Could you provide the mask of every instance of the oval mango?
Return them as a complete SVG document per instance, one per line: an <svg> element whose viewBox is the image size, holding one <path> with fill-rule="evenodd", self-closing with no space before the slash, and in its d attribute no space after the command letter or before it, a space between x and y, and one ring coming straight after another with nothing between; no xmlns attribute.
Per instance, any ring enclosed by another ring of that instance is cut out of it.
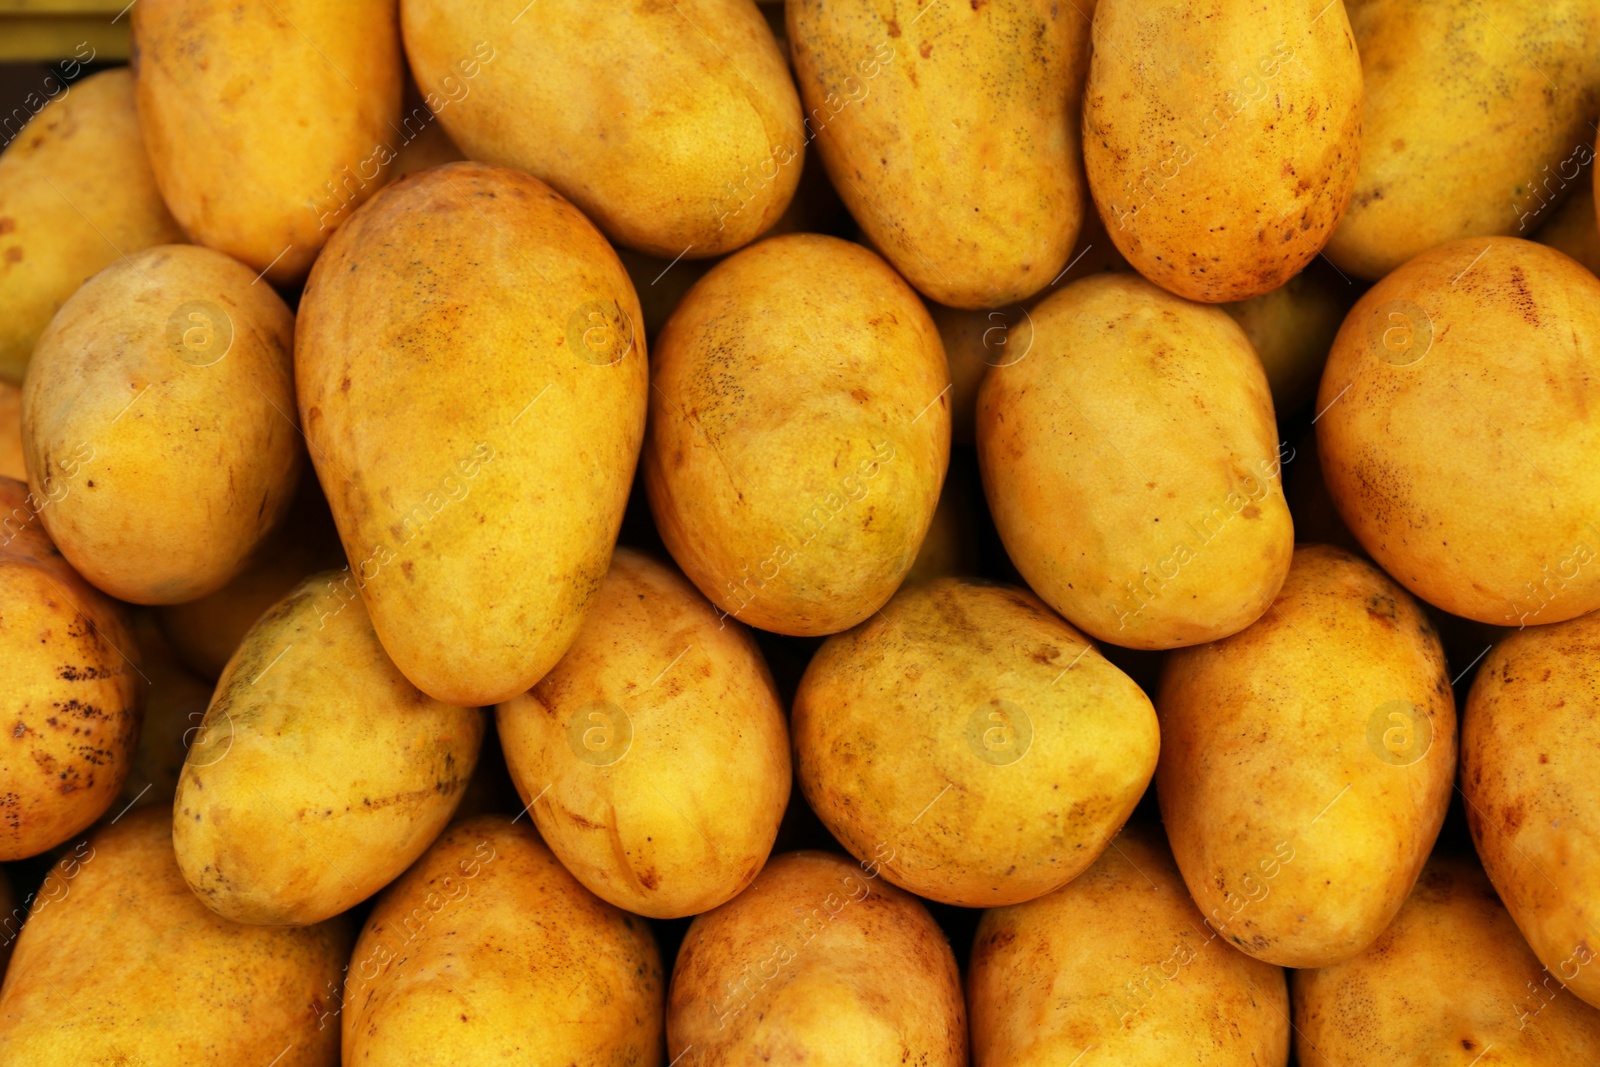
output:
<svg viewBox="0 0 1600 1067"><path fill-rule="evenodd" d="M1067 886L1034 901L985 911L978 924L967 981L975 1067L1015 1067L1049 1063L1096 1067L1179 1064L1204 1049L1203 1063L1217 1067L1286 1067L1290 1044L1287 983L1282 969L1241 954L1207 926L1188 893L1159 829L1129 825L1087 871Z"/></svg>
<svg viewBox="0 0 1600 1067"><path fill-rule="evenodd" d="M947 369L937 331L920 299L879 257L859 246L825 236L795 234L769 239L722 261L689 292L661 333L652 370L650 438L643 459L645 487L660 535L684 573L723 611L753 626L786 634L812 636L838 632L868 617L889 598L911 567L932 518L948 463L950 430Z"/></svg>
<svg viewBox="0 0 1600 1067"><path fill-rule="evenodd" d="M502 816L478 816L455 824L378 902L356 942L341 1003L344 1067L432 1067L495 1061L660 1066L664 981L657 947L645 921L594 898L560 865L527 823L511 824Z"/></svg>
<svg viewBox="0 0 1600 1067"><path fill-rule="evenodd" d="M425 170L380 193L338 231L314 270L301 303L295 363L302 423L350 565L379 637L401 671L422 691L446 703L469 706L498 702L527 690L565 653L610 562L644 432L647 374L639 305L625 270L597 230L573 207L537 179L510 169L463 162Z"/></svg>
<svg viewBox="0 0 1600 1067"><path fill-rule="evenodd" d="M54 866L33 905L0 991L0 1062L43 1067L183 1063L271 1064L275 1067L335 1067L339 1062L339 1030L326 1005L335 1000L352 939L347 921L338 919L305 928L277 929L236 924L211 912L191 893L174 862L169 811L152 806L129 813L73 848Z"/></svg>
<svg viewBox="0 0 1600 1067"><path fill-rule="evenodd" d="M1154 708L1139 687L1030 593L988 582L948 578L902 589L875 618L825 642L808 667L795 697L792 720L798 779L812 808L838 840L863 863L880 864L885 878L922 896L968 908L1020 903L1057 889L1087 868L1131 813L1155 771L1159 744Z"/></svg>
<svg viewBox="0 0 1600 1067"><path fill-rule="evenodd" d="M921 1067L965 1067L967 1060L966 1022L956 963L943 933L919 901L836 854L805 851L776 856L739 897L695 919L685 936L673 972L666 1019L668 1055L675 1059L694 1050L703 1062L724 1067L751 1067L772 1062L776 1051L795 1062L855 1064L897 1063L912 1055Z"/></svg>
<svg viewBox="0 0 1600 1067"><path fill-rule="evenodd" d="M138 649L124 608L84 581L50 543L39 512L56 505L34 497L21 482L0 476L0 646L0 713L9 724L0 753L0 861L38 855L86 828L112 805L130 770L141 722L144 685Z"/></svg>
<svg viewBox="0 0 1600 1067"><path fill-rule="evenodd" d="M403 62L395 0L344 0L332 5L304 0L253 0L222 7L205 0L152 0L134 5L131 14L135 47L132 60L140 117L157 183L167 204L192 240L233 256L277 286L301 283L331 233L393 174L391 165L411 126L401 127Z"/></svg>
<svg viewBox="0 0 1600 1067"><path fill-rule="evenodd" d="M1292 522L1283 496L1272 402L1267 379L1244 331L1222 311L1184 301L1131 272L1087 277L1051 295L1032 310L1030 348L987 371L978 399L977 438L985 490L998 532L1012 561L1033 590L1075 625L1099 639L1131 648L1157 649L1196 644L1234 634L1262 615L1284 579L1293 546Z"/></svg>
<svg viewBox="0 0 1600 1067"><path fill-rule="evenodd" d="M1038 0L990 0L986 3L931 6L916 0L874 4L791 0L786 12L796 74L806 107L805 125L841 197L875 248L918 290L942 304L965 308L997 307L1029 297L1049 284L1067 263L1088 204L1081 161L1079 105L1089 54L1089 25L1076 8Z"/></svg>
<svg viewBox="0 0 1600 1067"><path fill-rule="evenodd" d="M770 853L788 798L791 778L786 725L776 689L755 642L738 623L729 624L681 575L633 550L618 549L577 638L560 662L530 691L498 706L496 720L509 771L543 838L570 871L595 894L636 914L668 919L704 912L728 900L753 879Z"/></svg>
<svg viewBox="0 0 1600 1067"><path fill-rule="evenodd" d="M1591 614L1567 622L1518 630L1497 645L1482 662L1468 699L1462 728L1461 781L1468 824L1485 869L1512 918L1552 979L1589 1004L1600 1007L1600 928L1594 902L1600 898L1600 864L1589 845L1600 833L1595 817L1600 791L1587 758L1600 738L1593 712L1600 687L1600 616Z"/></svg>
<svg viewBox="0 0 1600 1067"><path fill-rule="evenodd" d="M1438 636L1420 608L1383 573L1337 548L1300 546L1285 584L1263 619L1230 638L1168 654L1156 702L1163 739L1156 788L1172 850L1192 895L1214 929L1251 956L1288 967L1318 967L1348 959L1369 946L1401 908L1439 833L1451 795L1456 755L1456 714Z"/></svg>
<svg viewBox="0 0 1600 1067"><path fill-rule="evenodd" d="M295 418L292 358L294 317L269 286L255 284L251 269L211 249L186 244L149 248L107 268L74 293L39 340L23 389L24 454L34 495L55 501L40 514L56 545L83 577L117 598L143 604L172 604L206 596L233 579L289 509L305 453Z"/></svg>
<svg viewBox="0 0 1600 1067"><path fill-rule="evenodd" d="M741 247L772 227L789 204L798 183L806 140L796 91L770 29L752 0L620 0L599 19L591 0L478 0L464 6L452 0L405 0L400 4L407 54L423 96L456 144L472 159L522 169L549 183L618 243L666 259L710 257Z"/></svg>
<svg viewBox="0 0 1600 1067"><path fill-rule="evenodd" d="M50 100L0 154L0 304L7 312L0 319L0 381L21 382L33 348L53 315L84 281L122 257L152 246L184 241L184 234L157 189L134 101L134 82L127 68L99 72L67 87L51 74L42 79Z"/></svg>
<svg viewBox="0 0 1600 1067"><path fill-rule="evenodd" d="M1594 477L1595 456L1600 453L1600 378L1587 370L1600 343L1600 280L1566 256L1539 243L1489 236L1451 242L1414 258L1368 290L1345 319L1329 357L1317 400L1317 443L1327 488L1346 525L1376 562L1412 593L1453 614L1490 624L1520 626L1564 621L1600 608L1600 480Z"/></svg>
<svg viewBox="0 0 1600 1067"><path fill-rule="evenodd" d="M1328 258L1346 272L1377 280L1427 250L1461 238L1494 235L1528 236L1593 157L1591 121L1600 109L1600 70L1592 60L1600 46L1600 10L1587 0L1548 0L1534 5L1517 0L1449 0L1421 5L1397 0L1351 0L1347 5L1366 85L1359 167L1349 208L1326 244Z"/></svg>
<svg viewBox="0 0 1600 1067"><path fill-rule="evenodd" d="M1406 1067L1480 1063L1523 1067L1600 1062L1600 1013L1583 1003L1542 970L1479 868L1469 860L1443 855L1429 863L1397 917L1367 950L1345 963L1292 973L1292 1012L1296 1029L1296 1051L1301 1063L1380 1063Z"/></svg>
<svg viewBox="0 0 1600 1067"><path fill-rule="evenodd" d="M347 572L324 572L304 580L254 624L225 668L188 753L175 793L173 841L182 875L206 905L233 921L270 925L308 925L348 910L399 876L440 834L466 789L484 732L480 710L445 705L422 694L390 663Z"/></svg>
<svg viewBox="0 0 1600 1067"><path fill-rule="evenodd" d="M1082 145L1090 189L1113 241L1136 270L1173 293L1202 302L1241 301L1276 289L1308 264L1335 230L1355 187L1362 128L1362 70L1343 3L1260 4L1249 0L1224 0L1202 5L1185 0L1100 0L1094 15L1094 51L1084 92Z"/></svg>

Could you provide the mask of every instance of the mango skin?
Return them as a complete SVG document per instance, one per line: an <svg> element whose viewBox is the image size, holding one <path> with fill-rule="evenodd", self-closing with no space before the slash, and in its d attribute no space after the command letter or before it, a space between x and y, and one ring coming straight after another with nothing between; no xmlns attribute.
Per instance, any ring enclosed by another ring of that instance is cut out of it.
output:
<svg viewBox="0 0 1600 1067"><path fill-rule="evenodd" d="M1455 615L1497 625L1519 626L1559 622L1600 608L1600 523L1600 481L1594 478L1594 458L1600 448L1600 380L1588 371L1600 339L1600 280L1565 255L1532 241L1487 236L1452 242L1419 255L1372 287L1348 314L1330 354L1318 395L1317 437L1324 480L1342 519L1372 558L1412 593ZM1464 447L1463 441L1482 432L1482 447ZM1485 493L1499 494L1494 509L1483 508Z"/></svg>
<svg viewBox="0 0 1600 1067"><path fill-rule="evenodd" d="M1600 107L1600 70L1592 60L1600 46L1600 10L1587 0L1556 0L1530 5L1517 0L1450 0L1422 5L1396 0L1350 0L1345 4L1360 53L1365 93L1360 165L1350 206L1326 245L1327 257L1344 272L1376 280L1429 249L1463 238L1496 235L1530 236L1530 221L1563 181L1575 177L1595 138L1590 123Z"/></svg>
<svg viewBox="0 0 1600 1067"><path fill-rule="evenodd" d="M181 242L186 238L158 192L135 108L131 73L121 68L96 73L69 86L58 86L57 94L0 153L0 303L7 311L0 319L0 381L20 384L36 341L58 309L86 279L119 259L151 246Z"/></svg>
<svg viewBox="0 0 1600 1067"><path fill-rule="evenodd" d="M422 694L389 662L357 593L341 584L342 572L326 572L308 577L255 623L225 668L189 751L174 799L174 846L182 875L205 905L233 921L267 925L310 925L350 909L398 877L441 833L466 789L482 739L485 719L478 709L445 705Z"/></svg>
<svg viewBox="0 0 1600 1067"><path fill-rule="evenodd" d="M1571 191L1564 203L1552 210L1547 210L1541 217L1542 223L1529 239L1549 246L1571 257L1593 273L1600 275L1600 227L1597 223L1593 186L1586 182L1580 182Z"/></svg>
<svg viewBox="0 0 1600 1067"><path fill-rule="evenodd" d="M837 839L862 862L880 864L885 878L924 897L969 908L1021 903L1057 889L1087 868L1132 812L1155 770L1160 742L1154 709L1137 685L1027 591L972 579L947 578L901 589L876 617L827 641L812 659L796 693L792 714L797 776L812 808Z"/></svg>
<svg viewBox="0 0 1600 1067"><path fill-rule="evenodd" d="M97 832L57 863L48 879L65 891L41 894L19 940L0 995L0 1061L42 1067L137 1064L267 1064L282 1054L275 1067L335 1067L339 1062L338 1029L325 1007L336 995L353 938L346 919L300 929L274 929L234 924L208 911L185 885L172 856L170 812L156 806L132 811Z"/></svg>
<svg viewBox="0 0 1600 1067"><path fill-rule="evenodd" d="M135 46L132 58L140 120L161 195L192 240L229 254L279 286L301 283L331 233L388 179L400 122L404 65L394 0L344 0L332 5L309 0L251 0L223 7L205 0L142 0L131 12Z"/></svg>
<svg viewBox="0 0 1600 1067"><path fill-rule="evenodd" d="M8 382L0 382L0 476L25 481L27 476L22 442L21 419L21 390Z"/></svg>
<svg viewBox="0 0 1600 1067"><path fill-rule="evenodd" d="M187 756L188 743L197 735L214 690L214 680L197 677L179 661L149 612L135 616L132 627L140 653L143 688L143 716L130 768L118 801L119 811L123 804L159 806L170 810Z"/></svg>
<svg viewBox="0 0 1600 1067"><path fill-rule="evenodd" d="M648 380L639 305L625 270L597 230L548 186L519 171L464 162L425 170L385 189L339 230L316 265L300 305L295 364L302 423L350 565L383 646L409 680L435 699L465 707L500 702L528 689L556 663L576 635L588 604L609 565L643 438Z"/></svg>
<svg viewBox="0 0 1600 1067"><path fill-rule="evenodd" d="M1284 580L1293 547L1293 524L1283 497L1273 409L1267 380L1246 335L1224 312L1178 298L1133 273L1107 273L1073 282L1032 309L1030 347L987 372L979 393L976 430L986 496L1006 552L1030 587L1074 625L1102 640L1130 648L1157 649L1197 644L1234 634L1259 618Z"/></svg>
<svg viewBox="0 0 1600 1067"><path fill-rule="evenodd" d="M1335 230L1355 187L1362 132L1362 70L1343 4L1261 4L1251 0L1101 0L1094 13L1093 50L1083 102L1084 161L1094 201L1116 246L1140 273L1180 296L1211 303L1245 300L1277 288L1307 265Z"/></svg>
<svg viewBox="0 0 1600 1067"><path fill-rule="evenodd" d="M975 463L964 463L948 472L929 528L906 580L907 584L943 577L971 576L979 572L981 563L980 528L986 516L982 500L982 490Z"/></svg>
<svg viewBox="0 0 1600 1067"><path fill-rule="evenodd" d="M1370 945L1402 906L1440 831L1452 791L1456 750L1455 708L1438 636L1418 606L1381 571L1339 549L1313 545L1298 547L1288 578L1266 616L1242 632L1218 642L1170 653L1162 671L1156 703L1163 738L1155 783L1168 836L1186 884L1212 927L1245 953L1282 966L1315 968L1351 958Z"/></svg>
<svg viewBox="0 0 1600 1067"><path fill-rule="evenodd" d="M393 165L392 180L432 167L465 160L465 156L449 137L436 118L432 121L427 122L416 135L399 147Z"/></svg>
<svg viewBox="0 0 1600 1067"><path fill-rule="evenodd" d="M623 247L617 249L619 257L627 269L641 301L646 334L653 349L662 327L692 286L715 264L715 260L681 260L675 265L668 260L642 254Z"/></svg>
<svg viewBox="0 0 1600 1067"><path fill-rule="evenodd" d="M496 707L498 732L512 778L543 839L582 883L601 898L637 914L663 919L697 914L723 903L749 884L768 858L789 798L791 776L787 728L779 696L758 647L743 626L727 622L679 573L634 550L619 548L576 640L562 659L532 690Z"/></svg>
<svg viewBox="0 0 1600 1067"><path fill-rule="evenodd" d="M1430 861L1399 914L1367 950L1345 963L1291 974L1291 994L1298 1060L1305 1064L1391 1064L1397 1067L1434 1067L1472 1062L1518 1067L1600 1063L1600 1013L1576 998L1540 967L1482 872L1472 860L1443 855Z"/></svg>
<svg viewBox="0 0 1600 1067"><path fill-rule="evenodd" d="M1026 351L1031 342L1032 326L1020 305L1002 310L975 311L953 308L930 302L928 308L938 330L946 355L951 382L952 438L953 445L975 445L975 420L976 398L989 366L1005 363L1013 353Z"/></svg>
<svg viewBox="0 0 1600 1067"><path fill-rule="evenodd" d="M645 921L594 898L561 866L526 822L514 823L497 814L459 821L379 900L362 931L351 959L342 1004L343 1067L430 1067L495 1062L614 1064L660 1067L664 980L657 947Z"/></svg>
<svg viewBox="0 0 1600 1067"><path fill-rule="evenodd" d="M1032 311L1061 288L1093 274L1132 270L1112 243L1097 212L1088 209L1067 267L1045 288L1026 301L1001 309L955 309L929 301L929 310L939 330L948 361L951 381L952 440L955 445L974 445L977 396L990 366L1006 366L1019 361L1032 351L1033 336Z"/></svg>
<svg viewBox="0 0 1600 1067"><path fill-rule="evenodd" d="M531 10L520 0L404 0L400 5L407 55L422 93L449 102L437 110L440 123L469 158L526 170L561 192L617 244L667 259L715 256L748 244L775 224L795 194L806 144L798 97L773 34L752 0L624 0L597 20L591 0L542 0Z"/></svg>
<svg viewBox="0 0 1600 1067"><path fill-rule="evenodd" d="M967 1060L966 1018L956 963L943 933L919 901L837 854L802 850L773 858L743 894L694 920L683 940L672 977L666 1019L668 1055L674 1059L692 1048L703 1067L754 1067L777 1060L831 1064L896 1064L909 1054L923 1067L965 1067Z"/></svg>
<svg viewBox="0 0 1600 1067"><path fill-rule="evenodd" d="M979 4L953 4L924 21L927 6L918 0L882 3L791 0L786 6L788 33L806 112L806 127L841 197L873 244L918 291L943 304L963 308L998 307L1030 296L1045 287L1067 264L1088 204L1081 159L1079 102L1089 57L1089 25L1077 9L1047 0L994 0Z"/></svg>
<svg viewBox="0 0 1600 1067"><path fill-rule="evenodd" d="M769 239L724 260L691 289L660 334L652 374L650 439L643 455L644 479L652 514L665 545L689 579L723 611L752 626L788 635L813 636L839 632L870 616L890 597L912 565L932 518L949 458L950 422L947 368L937 331L922 302L882 259L857 245L826 236L795 234Z"/></svg>
<svg viewBox="0 0 1600 1067"><path fill-rule="evenodd" d="M141 724L144 679L140 671L140 656L125 609L83 580L50 543L38 511L58 504L33 498L23 483L0 476L0 678L0 716L11 725L0 738L0 860L9 861L37 855L83 831L112 805L130 769Z"/></svg>
<svg viewBox="0 0 1600 1067"><path fill-rule="evenodd" d="M333 568L349 569L328 506L315 477L303 477L285 519L251 557L244 569L222 589L196 600L158 607L154 613L173 652L189 669L214 684L248 630L264 612L284 598L299 582L317 571Z"/></svg>
<svg viewBox="0 0 1600 1067"><path fill-rule="evenodd" d="M1159 827L1128 825L1087 871L1065 887L1030 902L985 911L979 923L966 979L975 1067L1042 1067L1065 1064L1080 1055L1080 1067L1150 1067L1187 1061L1222 1067L1287 1067L1290 1044L1287 983L1282 969L1239 953L1208 927L1189 896Z"/></svg>
<svg viewBox="0 0 1600 1067"><path fill-rule="evenodd" d="M1330 272L1318 271L1315 263L1276 289L1246 301L1220 305L1243 328L1267 375L1275 412L1289 417L1314 399L1329 351L1352 301L1340 292L1347 287Z"/></svg>
<svg viewBox="0 0 1600 1067"><path fill-rule="evenodd" d="M1600 896L1600 867L1592 847L1600 828L1595 819L1600 790L1586 761L1600 739L1593 715L1600 686L1600 617L1592 614L1561 623L1520 630L1503 639L1483 661L1467 701L1462 732L1461 782L1469 828L1487 873L1512 918L1554 982L1591 1005L1600 1007L1600 937L1595 902Z"/></svg>
<svg viewBox="0 0 1600 1067"><path fill-rule="evenodd" d="M184 244L149 248L103 270L73 295L40 338L23 387L24 458L35 497L61 497L41 515L59 550L86 579L113 596L138 604L171 604L206 596L232 579L287 512L304 462L302 439L295 420L292 357L294 319L284 302L247 267L214 250Z"/></svg>

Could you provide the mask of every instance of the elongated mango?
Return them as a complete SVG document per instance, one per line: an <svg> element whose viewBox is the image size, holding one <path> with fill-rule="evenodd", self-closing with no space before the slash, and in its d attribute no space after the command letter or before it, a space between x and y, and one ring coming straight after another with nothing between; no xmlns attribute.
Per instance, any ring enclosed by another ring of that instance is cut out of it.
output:
<svg viewBox="0 0 1600 1067"><path fill-rule="evenodd" d="M609 564L643 436L647 381L640 307L624 267L595 227L548 186L521 171L465 162L424 171L380 193L336 233L314 270L302 300L295 358L302 423L351 568L384 648L410 681L435 699L463 706L496 703L527 690L565 653Z"/></svg>

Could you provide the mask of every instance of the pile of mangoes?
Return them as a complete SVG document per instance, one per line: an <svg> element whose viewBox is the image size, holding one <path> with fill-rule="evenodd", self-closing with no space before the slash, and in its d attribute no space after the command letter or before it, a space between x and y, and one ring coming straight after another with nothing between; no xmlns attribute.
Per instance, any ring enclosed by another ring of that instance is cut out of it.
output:
<svg viewBox="0 0 1600 1067"><path fill-rule="evenodd" d="M138 0L130 67L51 75L0 155L0 714L0 1065L23 1067L685 1066L1164 1067L1596 1067L1600 1059L1600 279L1591 147L1600 115L1600 0Z"/></svg>

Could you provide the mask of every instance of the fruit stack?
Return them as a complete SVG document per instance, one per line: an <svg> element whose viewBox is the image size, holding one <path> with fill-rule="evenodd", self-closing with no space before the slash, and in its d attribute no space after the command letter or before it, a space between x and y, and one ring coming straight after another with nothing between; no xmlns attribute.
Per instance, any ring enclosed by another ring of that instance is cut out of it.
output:
<svg viewBox="0 0 1600 1067"><path fill-rule="evenodd" d="M1591 167L1600 100L1600 4L1593 0L787 0L136 0L128 68L65 62L5 127L0 188L0 1064L21 1067L354 1067L358 1065L1048 1067L1593 1067L1600 1062L1600 250Z"/></svg>

